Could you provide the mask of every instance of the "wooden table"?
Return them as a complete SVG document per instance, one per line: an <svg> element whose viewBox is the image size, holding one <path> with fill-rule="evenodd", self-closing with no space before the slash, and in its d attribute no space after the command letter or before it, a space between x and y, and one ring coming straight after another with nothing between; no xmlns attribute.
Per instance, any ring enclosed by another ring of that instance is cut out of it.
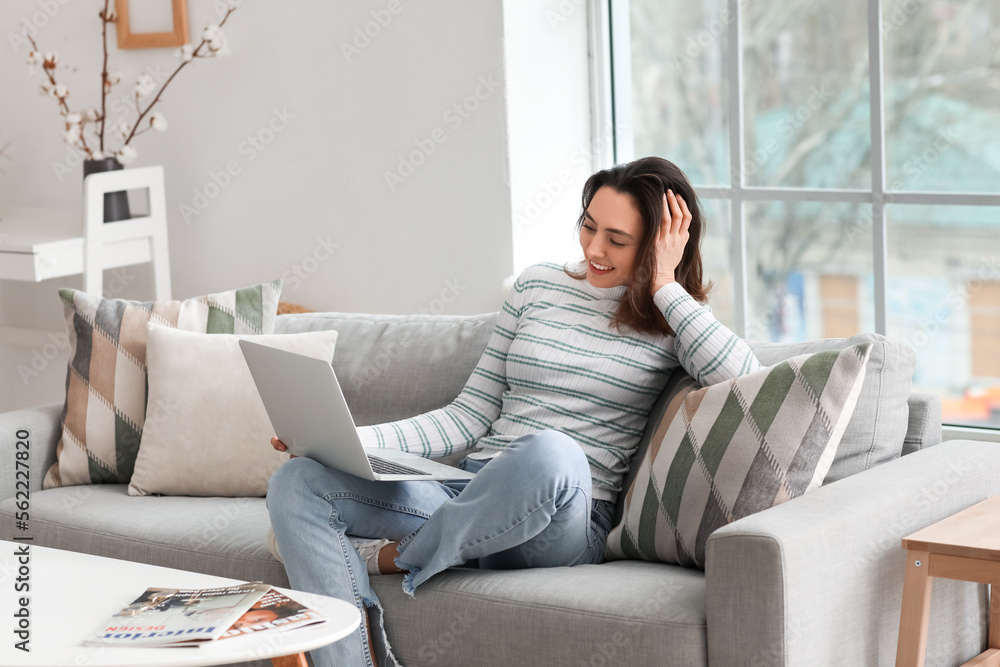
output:
<svg viewBox="0 0 1000 667"><path fill-rule="evenodd" d="M1000 496L994 496L902 539L902 545L907 552L896 667L921 667L924 663L933 577L991 584L990 610L1000 609ZM1000 667L1000 613L990 614L988 650L966 663L961 667Z"/></svg>
<svg viewBox="0 0 1000 667"><path fill-rule="evenodd" d="M78 665L93 667L192 667L230 664L271 658L274 667L306 667L304 652L324 646L345 637L359 627L360 615L355 606L342 600L285 589L278 590L319 612L329 620L323 625L274 634L249 635L201 645L195 648L147 648L84 646L82 641L98 630L105 621L149 587L203 588L239 583L232 579L30 545L26 575L15 552L29 542L0 541L0 613L2 636L0 647L0 665L16 665L20 667L60 667ZM13 645L20 639L13 633L20 596L29 598L30 653L19 650ZM25 577L29 590L17 592L18 577Z"/></svg>

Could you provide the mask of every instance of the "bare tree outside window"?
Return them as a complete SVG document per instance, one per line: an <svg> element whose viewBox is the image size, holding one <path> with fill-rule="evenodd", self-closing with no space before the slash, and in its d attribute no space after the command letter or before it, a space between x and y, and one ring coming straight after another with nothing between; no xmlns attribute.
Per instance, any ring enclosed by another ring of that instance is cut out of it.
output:
<svg viewBox="0 0 1000 667"><path fill-rule="evenodd" d="M1000 6L993 0L883 0L882 9L883 74L888 244L886 332L917 349L915 389L943 394L947 421L1000 425L1000 375L990 350L1000 349L1000 303L990 301L1000 283L1000 206L956 205L953 199L925 205L894 204L892 193L1000 193L1000 25ZM873 184L868 0L749 0L740 3L742 28L744 161L736 175L730 167L729 2L705 0L693 3L634 0L629 1L632 76L630 92L635 155L657 154L677 162L697 185L727 187L739 178L746 187L869 192ZM876 269L872 240L872 205L849 201L751 201L746 204L748 337L788 341L874 330L873 274ZM718 271L729 286L726 210L716 206L707 223L718 228L705 258L708 276ZM728 308L716 314L727 324Z"/></svg>

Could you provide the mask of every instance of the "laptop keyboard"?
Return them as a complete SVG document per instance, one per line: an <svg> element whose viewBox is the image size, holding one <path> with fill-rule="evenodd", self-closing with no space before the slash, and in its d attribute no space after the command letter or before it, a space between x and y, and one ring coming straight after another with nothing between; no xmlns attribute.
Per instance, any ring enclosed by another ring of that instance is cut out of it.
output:
<svg viewBox="0 0 1000 667"><path fill-rule="evenodd" d="M370 455L369 454L368 458L374 472L379 474L400 475L430 475L430 473L393 462Z"/></svg>

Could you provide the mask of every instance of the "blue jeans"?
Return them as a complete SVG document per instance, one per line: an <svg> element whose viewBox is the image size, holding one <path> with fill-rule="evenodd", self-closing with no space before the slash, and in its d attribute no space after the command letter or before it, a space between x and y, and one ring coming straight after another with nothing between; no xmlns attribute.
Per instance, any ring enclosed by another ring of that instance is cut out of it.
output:
<svg viewBox="0 0 1000 667"><path fill-rule="evenodd" d="M370 606L378 608L378 628L372 627L373 638L385 646L380 665L395 664L384 633L382 607L369 582L365 565L346 535L398 540L400 567L410 572L403 579L403 590L413 596L416 587L438 572L460 565L490 569L568 566L601 562L611 521L611 502L592 500L590 467L580 447L573 439L557 431L543 431L519 438L487 463L467 458L462 466L476 474L472 480L446 483L426 481L374 482L333 470L309 458L293 458L278 469L269 481L267 504L274 533L292 588L353 601L363 615ZM316 667L373 664L364 623L356 634L311 653Z"/></svg>

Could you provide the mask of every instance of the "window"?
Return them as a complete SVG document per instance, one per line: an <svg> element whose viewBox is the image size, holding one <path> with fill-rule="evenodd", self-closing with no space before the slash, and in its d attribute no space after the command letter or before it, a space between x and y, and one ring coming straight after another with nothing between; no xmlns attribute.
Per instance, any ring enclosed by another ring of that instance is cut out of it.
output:
<svg viewBox="0 0 1000 667"><path fill-rule="evenodd" d="M715 283L712 302L718 319L749 338L792 341L876 331L906 342L918 353L914 389L944 396L944 422L1000 428L1000 131L1000 4L992 0L747 0L610 0L594 14L607 15L616 163L644 155L665 156L684 168L698 191L709 225L703 247L707 274Z"/></svg>

